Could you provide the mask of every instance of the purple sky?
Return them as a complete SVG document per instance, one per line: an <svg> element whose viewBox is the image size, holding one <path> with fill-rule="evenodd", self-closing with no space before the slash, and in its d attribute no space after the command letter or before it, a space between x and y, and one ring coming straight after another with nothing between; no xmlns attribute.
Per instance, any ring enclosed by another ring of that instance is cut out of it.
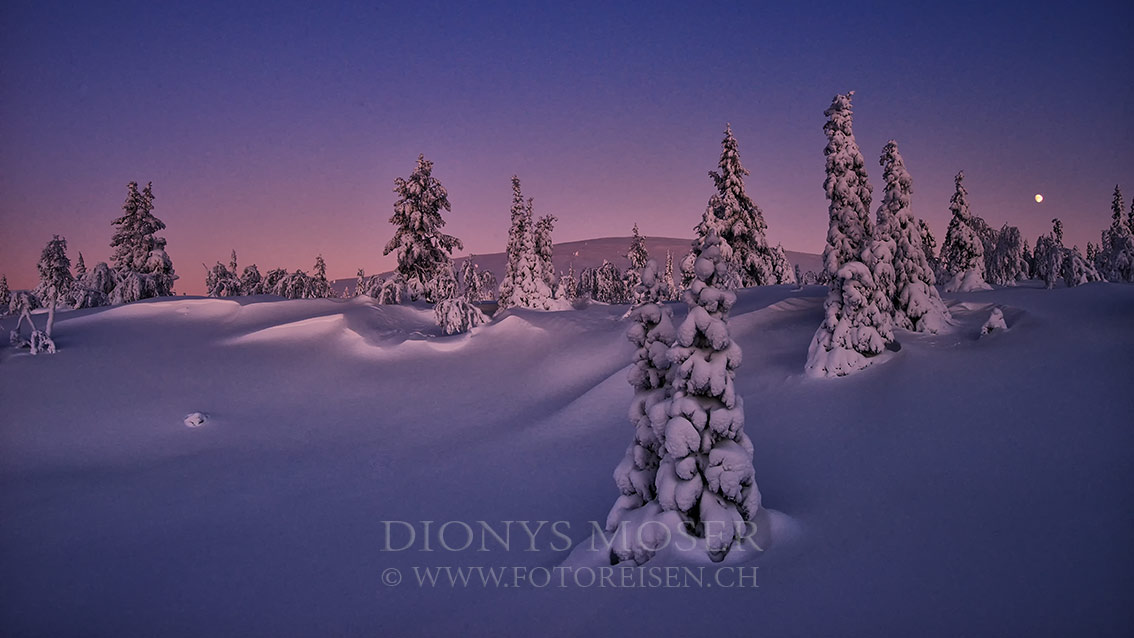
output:
<svg viewBox="0 0 1134 638"><path fill-rule="evenodd" d="M943 239L954 172L964 168L973 211L993 225L1017 224L1031 243L1055 215L1065 220L1067 242L1085 246L1108 222L1112 188L1119 182L1134 196L1134 5L1128 2L1028 3L765 3L653 4L612 9L605 3L430 4L276 3L5 3L0 13L5 35L0 41L0 268L14 288L34 285L37 256L53 233L63 234L89 265L109 257L110 222L119 214L129 180L152 181L181 292L202 293L204 269L236 248L242 264L308 269L321 251L334 278L389 269L394 261L380 252L392 232L393 179L410 173L419 152L431 159L454 207L447 228L476 253L502 251L507 230L511 174L518 173L539 214L557 214L556 241L627 234L636 221L646 235L691 236L713 187L705 172L715 167L724 124L731 121L749 177L747 189L766 215L771 240L797 251L820 252L827 225L823 184L823 112L835 93L855 89L855 132L879 194L878 156L887 138L897 139L915 183L914 208Z"/></svg>

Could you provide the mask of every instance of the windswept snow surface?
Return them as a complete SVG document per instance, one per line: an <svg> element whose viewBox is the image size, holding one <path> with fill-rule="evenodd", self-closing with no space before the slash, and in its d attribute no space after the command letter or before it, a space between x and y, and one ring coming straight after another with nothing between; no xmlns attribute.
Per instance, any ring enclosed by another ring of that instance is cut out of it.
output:
<svg viewBox="0 0 1134 638"><path fill-rule="evenodd" d="M774 510L772 546L743 565L758 567L756 588L651 588L416 585L414 566L556 567L572 552L545 529L532 553L515 527L511 551L441 551L422 552L421 523L412 549L386 553L384 521L489 521L557 521L576 545L589 537L617 495L611 476L633 432L627 418L632 391L625 378L633 346L625 339L624 305L549 313L513 311L469 333L443 337L428 306L375 306L363 298L351 300L169 299L60 314L56 328L57 355L33 357L10 348L0 350L0 631L7 635L516 635L729 635L784 636L1129 635L1134 594L1134 394L1129 391L1134 353L1134 286L1096 283L1046 291L1032 284L947 297L955 322L936 336L897 331L901 349L876 366L841 380L803 377L808 344L821 319L825 288L778 286L741 291L729 324L746 357L737 375L765 506ZM986 340L978 336L993 307L1001 310L1011 330ZM203 428L184 427L184 416L197 410L209 416ZM391 567L403 575L398 586L385 585Z"/></svg>

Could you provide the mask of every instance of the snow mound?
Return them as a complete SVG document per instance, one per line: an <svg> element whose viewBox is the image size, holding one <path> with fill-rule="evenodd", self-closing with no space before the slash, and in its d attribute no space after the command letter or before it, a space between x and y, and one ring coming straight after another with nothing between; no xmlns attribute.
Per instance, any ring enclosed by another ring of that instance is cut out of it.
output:
<svg viewBox="0 0 1134 638"><path fill-rule="evenodd" d="M1007 326L1005 320L1002 310L995 306L992 310L988 319L981 328L981 335L983 336L991 333L997 331L1007 330Z"/></svg>
<svg viewBox="0 0 1134 638"><path fill-rule="evenodd" d="M199 412L192 412L185 416L183 423L188 427L193 428L199 427L208 421L208 417L205 413Z"/></svg>

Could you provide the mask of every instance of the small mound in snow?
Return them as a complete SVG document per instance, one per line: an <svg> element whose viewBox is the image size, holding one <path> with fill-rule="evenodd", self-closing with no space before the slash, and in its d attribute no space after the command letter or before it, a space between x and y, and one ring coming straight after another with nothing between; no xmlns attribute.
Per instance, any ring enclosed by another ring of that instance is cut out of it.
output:
<svg viewBox="0 0 1134 638"><path fill-rule="evenodd" d="M208 416L204 413L200 412L191 412L184 419L184 423L187 427L194 428L201 426L208 420Z"/></svg>
<svg viewBox="0 0 1134 638"><path fill-rule="evenodd" d="M997 331L1008 330L1003 313L999 307L993 307L988 319L981 328L981 337Z"/></svg>

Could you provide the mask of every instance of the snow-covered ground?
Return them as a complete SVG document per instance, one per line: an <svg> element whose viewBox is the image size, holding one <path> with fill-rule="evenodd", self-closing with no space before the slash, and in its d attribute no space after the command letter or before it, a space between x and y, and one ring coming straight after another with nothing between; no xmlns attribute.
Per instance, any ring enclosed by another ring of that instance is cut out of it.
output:
<svg viewBox="0 0 1134 638"><path fill-rule="evenodd" d="M0 348L0 626L4 635L557 635L948 636L1129 635L1134 587L1134 285L1092 284L1046 291L1033 285L946 297L958 325L935 337L898 332L901 349L860 374L830 381L803 377L808 344L821 319L824 288L779 286L742 291L729 325L745 352L738 378L764 504L777 511L775 543L745 566L758 567L756 588L549 586L417 586L413 567L555 567L570 553L545 530L534 553L515 541L511 551L422 551L421 539L405 552L384 551L387 521L557 521L576 544L590 536L590 521L602 521L617 495L611 475L631 438L624 305L554 313L514 312L466 335L441 336L428 307L377 306L363 300L173 299L61 314L56 327L57 355L36 357ZM1000 308L1008 328L979 336L993 308ZM387 583L392 568L404 577L396 587Z"/></svg>

